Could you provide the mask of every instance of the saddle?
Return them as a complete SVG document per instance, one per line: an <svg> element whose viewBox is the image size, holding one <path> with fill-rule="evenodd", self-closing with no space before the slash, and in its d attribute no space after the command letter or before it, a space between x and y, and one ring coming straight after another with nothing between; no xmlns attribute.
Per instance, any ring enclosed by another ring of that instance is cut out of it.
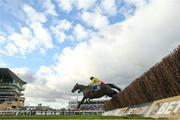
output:
<svg viewBox="0 0 180 120"><path fill-rule="evenodd" d="M105 83L104 82L100 82L100 83L92 86L92 91L94 92L102 88L103 86L104 88Z"/></svg>

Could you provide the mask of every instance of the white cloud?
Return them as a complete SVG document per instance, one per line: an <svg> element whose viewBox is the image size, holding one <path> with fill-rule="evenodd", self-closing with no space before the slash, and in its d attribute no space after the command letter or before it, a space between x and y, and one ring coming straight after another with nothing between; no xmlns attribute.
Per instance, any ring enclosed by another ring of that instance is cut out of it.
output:
<svg viewBox="0 0 180 120"><path fill-rule="evenodd" d="M104 27L109 24L108 18L107 17L102 15L98 12L83 12L81 16L82 20L88 25L95 28L95 29L99 29L103 27Z"/></svg>
<svg viewBox="0 0 180 120"><path fill-rule="evenodd" d="M70 30L72 27L72 23L70 21L63 19L65 20L56 21L58 22L54 23L54 25L50 27L51 31L55 36L56 39L60 44L63 43L66 39L70 39L70 35L66 35L65 32L66 31Z"/></svg>
<svg viewBox="0 0 180 120"><path fill-rule="evenodd" d="M85 32L88 30L84 30L86 29L79 24L77 24L74 28L74 35L76 40L80 40L87 39L88 35L88 32Z"/></svg>
<svg viewBox="0 0 180 120"><path fill-rule="evenodd" d="M20 24L19 28L20 30L19 32L15 31L9 33L11 34L7 35L6 36L6 42L4 42L4 46L2 46L6 49L0 51L3 54L9 55L11 56L19 53L20 54L24 56L28 53L32 52L34 50L39 49L41 53L45 53L47 49L49 49L53 47L53 45L51 37L48 31L43 25L43 23L47 21L47 20L46 16L42 13L41 12L37 12L34 8L29 5L25 4L22 8L26 16L25 19L24 17L26 23L28 26L29 27L25 27L23 24L23 28Z"/></svg>
<svg viewBox="0 0 180 120"><path fill-rule="evenodd" d="M0 33L0 45L4 43L5 43L6 37L6 36Z"/></svg>
<svg viewBox="0 0 180 120"><path fill-rule="evenodd" d="M42 13L36 11L32 6L28 5L24 5L23 8L24 11L26 15L27 19L27 21L32 22L39 22L43 23L47 21L47 20L46 16Z"/></svg>
<svg viewBox="0 0 180 120"><path fill-rule="evenodd" d="M73 7L75 7L79 10L83 10L81 9L85 10L88 10L94 6L95 6L96 0L87 0L89 1L81 0L56 0L56 2L57 2L60 9L68 13L72 11Z"/></svg>
<svg viewBox="0 0 180 120"><path fill-rule="evenodd" d="M134 13L140 9L144 9L143 8L147 7L148 3L148 0L126 0L122 2L125 2L123 4L125 5L121 6L120 10L119 8L119 13L123 15L125 15L123 16L127 18L133 16L133 14L136 14ZM117 2L121 2L123 1L119 1Z"/></svg>
<svg viewBox="0 0 180 120"><path fill-rule="evenodd" d="M73 8L73 0L56 0L60 9L62 9L62 10L67 12L68 14Z"/></svg>
<svg viewBox="0 0 180 120"><path fill-rule="evenodd" d="M45 9L45 14L50 15L52 15L57 16L58 14L56 12L55 7L51 0L47 0L45 1L40 1L44 4L42 4Z"/></svg>
<svg viewBox="0 0 180 120"><path fill-rule="evenodd" d="M146 7L146 6L148 3L149 2L153 1L152 2L154 1L152 0L147 1L149 0L125 0L124 2L129 5L135 5L136 9L140 9L144 7Z"/></svg>
<svg viewBox="0 0 180 120"><path fill-rule="evenodd" d="M38 76L42 76L47 77L53 74L53 70L50 68L45 66L41 66L38 72L37 73Z"/></svg>
<svg viewBox="0 0 180 120"><path fill-rule="evenodd" d="M32 39L33 37L31 32L28 28L25 27L21 28L21 32L20 34L18 33L14 33L7 38L9 39L11 43L9 43L6 47L8 51L9 54L10 52L10 55L13 55L19 52L23 55L25 55L25 53L27 53L31 51L33 48L34 50L35 45L34 44L30 44L32 43ZM10 45L12 46L10 47L9 45Z"/></svg>
<svg viewBox="0 0 180 120"><path fill-rule="evenodd" d="M31 31L28 27L24 27L20 28L20 32L19 33L15 32L10 34L10 35L6 37L6 40L2 43L0 44L3 44L4 49L0 51L1 54L6 54L4 55L12 56L16 54L19 54L24 56L25 57L27 53L31 53L34 50L39 49L43 54L45 53L47 49L49 49L53 47L53 43L52 42L51 37L48 31L44 28L42 24L38 22L34 22L30 24L31 29L32 27L32 33Z"/></svg>
<svg viewBox="0 0 180 120"><path fill-rule="evenodd" d="M22 28L21 29L22 35L19 35L19 36L28 38L25 40L21 39L21 41L19 39L19 43L20 42L22 43L23 40L25 45L25 41L27 42L31 42L31 46L33 47L28 47L29 44L27 44L23 47L26 49L31 48L36 49L35 47L39 48L41 53L45 55L46 49L52 48L53 46L52 40L48 30L43 26L43 23L47 21L47 20L46 16L42 13L41 12L37 12L34 8L27 4L23 6L23 9L26 15L27 19L27 23L31 29L33 33L29 30L29 31L26 30L25 32L29 32L26 35L33 34L31 35L26 37L23 33ZM50 8L47 8L51 14L54 13L55 16L55 11L53 12L54 8L53 3L52 5L51 1L47 1L44 5ZM27 50L31 52L33 50ZM19 46L21 50L22 47ZM18 41L16 40L14 39L14 41Z"/></svg>
<svg viewBox="0 0 180 120"><path fill-rule="evenodd" d="M115 15L117 12L116 0L102 0L100 4L100 8L101 8L103 13L105 13L109 15Z"/></svg>
<svg viewBox="0 0 180 120"><path fill-rule="evenodd" d="M56 108L58 107L59 108L63 106L66 107L67 105L67 101L66 103L64 102L68 100L66 99L72 99L71 96L67 95L60 90L57 90L50 86L48 82L49 81L50 83L50 79L58 79L58 77L55 78L54 72L51 67L42 66L37 73L32 72L32 70L28 68L25 67L21 68L16 68L10 69L23 80L27 82L27 83L25 86L25 95L26 99L25 104L28 105L36 105L40 103L45 104L43 105L48 105L52 107L52 106ZM64 104L64 105L59 103L59 102L63 102ZM35 91L37 92L34 92Z"/></svg>
<svg viewBox="0 0 180 120"><path fill-rule="evenodd" d="M35 75L35 74L30 68L24 67L22 68L15 68L11 69L15 74L23 80L28 83L31 83L35 81L36 80Z"/></svg>
<svg viewBox="0 0 180 120"><path fill-rule="evenodd" d="M97 0L76 0L75 4L76 6L79 10L82 9L87 10L91 8L95 5L96 1Z"/></svg>
<svg viewBox="0 0 180 120"><path fill-rule="evenodd" d="M56 23L55 23L54 27L59 30L64 31L69 30L72 26L71 22L65 19L63 20L61 20Z"/></svg>
<svg viewBox="0 0 180 120"><path fill-rule="evenodd" d="M48 30L44 28L42 24L38 22L34 22L29 26L32 28L34 35L34 39L38 39L35 41L39 43L37 44L41 45L39 46L45 49L50 48L54 47L53 46L52 40L51 39L51 35L50 35Z"/></svg>
<svg viewBox="0 0 180 120"><path fill-rule="evenodd" d="M8 43L5 47L6 52L5 50L4 53L5 54L8 56L11 56L17 53L18 53L18 49L17 48L14 44L10 43Z"/></svg>
<svg viewBox="0 0 180 120"><path fill-rule="evenodd" d="M25 53L29 53L36 49L40 49L43 54L47 49L54 47L53 46L53 44L51 40L51 37L47 30L43 28L42 24L37 22L33 22L35 23L30 24L31 29L32 27L33 33L32 33L30 29L26 27L22 27L20 33L13 33L9 36L8 37L9 43L5 45L6 50L8 54L9 55L11 56L19 53L24 56L27 54Z"/></svg>
<svg viewBox="0 0 180 120"><path fill-rule="evenodd" d="M52 31L55 35L56 40L60 43L60 44L64 42L67 37L65 33L62 31L60 31L54 28L52 28Z"/></svg>

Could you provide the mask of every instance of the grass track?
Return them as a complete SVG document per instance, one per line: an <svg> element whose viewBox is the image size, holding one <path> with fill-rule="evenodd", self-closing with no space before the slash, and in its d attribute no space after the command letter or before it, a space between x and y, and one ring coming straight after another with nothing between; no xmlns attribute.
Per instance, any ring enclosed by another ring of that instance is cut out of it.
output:
<svg viewBox="0 0 180 120"><path fill-rule="evenodd" d="M103 120L101 119L106 120L131 120L129 119L134 120L152 120L152 118L145 118L137 116L131 117L130 116L128 117L129 116L125 117L111 116L92 115L34 115L30 116L0 116L0 120L13 120L11 119L16 120L31 120L29 119L38 120L45 120L43 119L49 120L53 120L51 119L56 120L61 119L61 120L65 119L64 120L68 119L69 120Z"/></svg>

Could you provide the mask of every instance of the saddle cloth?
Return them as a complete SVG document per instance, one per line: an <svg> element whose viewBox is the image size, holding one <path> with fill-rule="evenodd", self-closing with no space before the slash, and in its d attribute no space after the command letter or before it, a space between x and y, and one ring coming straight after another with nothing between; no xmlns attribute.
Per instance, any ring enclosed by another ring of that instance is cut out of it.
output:
<svg viewBox="0 0 180 120"><path fill-rule="evenodd" d="M96 91L102 88L105 84L104 82L99 82L101 83L98 83L92 86L92 91Z"/></svg>

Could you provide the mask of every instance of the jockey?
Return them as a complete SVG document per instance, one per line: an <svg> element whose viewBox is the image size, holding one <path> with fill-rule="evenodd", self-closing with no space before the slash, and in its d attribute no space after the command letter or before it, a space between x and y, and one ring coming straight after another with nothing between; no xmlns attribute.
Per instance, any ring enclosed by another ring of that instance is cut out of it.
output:
<svg viewBox="0 0 180 120"><path fill-rule="evenodd" d="M90 84L92 92L93 91L99 90L102 84L104 84L102 81L97 78L96 78L92 76L90 77L91 83Z"/></svg>

